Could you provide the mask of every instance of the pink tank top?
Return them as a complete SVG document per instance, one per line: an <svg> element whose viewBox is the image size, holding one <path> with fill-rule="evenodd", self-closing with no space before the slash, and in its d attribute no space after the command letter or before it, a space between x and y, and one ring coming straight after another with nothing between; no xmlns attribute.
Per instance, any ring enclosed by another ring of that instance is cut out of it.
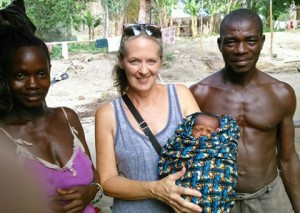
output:
<svg viewBox="0 0 300 213"><path fill-rule="evenodd" d="M81 142L77 136L77 132L74 127L72 127L68 121L69 125L71 133L74 137L73 144L73 153L71 157L67 163L63 167L59 167L59 166L46 161L33 155L27 150L27 146L32 146L33 144L27 142L21 139L14 139L4 130L0 128L6 134L14 141L17 147L17 153L28 169L32 173L37 177L38 184L45 192L48 197L51 197L57 195L56 188L67 189L74 186L83 185L88 185L93 181L93 176L92 163L90 159L86 154ZM85 213L90 213L95 212L94 207L90 204L82 211ZM63 108L62 108L67 120L68 119L67 115Z"/></svg>

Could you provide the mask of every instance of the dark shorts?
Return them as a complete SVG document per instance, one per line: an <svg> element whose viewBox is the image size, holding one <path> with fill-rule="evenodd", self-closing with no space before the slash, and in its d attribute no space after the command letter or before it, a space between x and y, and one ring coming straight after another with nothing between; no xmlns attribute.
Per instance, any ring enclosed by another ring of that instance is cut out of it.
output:
<svg viewBox="0 0 300 213"><path fill-rule="evenodd" d="M271 183L258 191L254 193L238 193L233 207L231 213L266 213L270 212L275 213L290 213L294 212L291 203L287 194L284 187L281 177L278 175Z"/></svg>

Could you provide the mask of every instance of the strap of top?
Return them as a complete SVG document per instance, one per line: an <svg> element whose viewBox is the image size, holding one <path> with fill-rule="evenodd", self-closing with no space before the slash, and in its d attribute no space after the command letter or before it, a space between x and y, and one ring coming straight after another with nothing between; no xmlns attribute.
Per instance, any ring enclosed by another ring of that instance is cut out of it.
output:
<svg viewBox="0 0 300 213"><path fill-rule="evenodd" d="M73 127L69 124L71 123L69 122L67 114L64 108L65 107L61 107L62 110L68 123L70 128Z"/></svg>
<svg viewBox="0 0 300 213"><path fill-rule="evenodd" d="M15 140L12 138L12 137L7 131L0 127L0 129L7 137L13 141Z"/></svg>
<svg viewBox="0 0 300 213"><path fill-rule="evenodd" d="M17 145L20 144L18 145L23 145L32 146L32 143L26 141L21 139L14 139L7 131L0 127L0 129L11 141Z"/></svg>
<svg viewBox="0 0 300 213"><path fill-rule="evenodd" d="M83 150L81 151L86 152L85 148L80 140L77 135L78 135L78 131L74 128L76 127L71 126L71 125L68 118L67 114L64 108L65 107L61 107L62 110L65 116L69 126L71 132L74 138L74 147L78 146Z"/></svg>
<svg viewBox="0 0 300 213"><path fill-rule="evenodd" d="M64 108L65 107L61 107L62 110L68 123L70 129L73 135L75 133L77 136L78 132L72 125L71 127L71 125L68 118L67 114Z"/></svg>

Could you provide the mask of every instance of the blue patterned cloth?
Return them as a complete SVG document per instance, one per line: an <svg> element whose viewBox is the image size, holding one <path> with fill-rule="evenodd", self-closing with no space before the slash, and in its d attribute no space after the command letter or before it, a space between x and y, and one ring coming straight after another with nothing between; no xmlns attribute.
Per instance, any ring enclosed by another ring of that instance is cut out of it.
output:
<svg viewBox="0 0 300 213"><path fill-rule="evenodd" d="M179 171L184 167L188 168L184 176L176 181L177 185L191 188L199 190L202 194L202 198L184 196L184 198L202 207L204 213L219 213L229 212L233 206L236 194L234 190L237 180L237 149L238 139L240 135L239 128L235 120L230 115L215 115L220 121L220 128L211 134L210 138L205 136L194 139L192 135L192 129L197 115L201 114L201 112L197 112L185 118L179 123L174 136L168 139L168 143L162 148L161 154L158 165L158 170L160 178L166 177L168 175Z"/></svg>

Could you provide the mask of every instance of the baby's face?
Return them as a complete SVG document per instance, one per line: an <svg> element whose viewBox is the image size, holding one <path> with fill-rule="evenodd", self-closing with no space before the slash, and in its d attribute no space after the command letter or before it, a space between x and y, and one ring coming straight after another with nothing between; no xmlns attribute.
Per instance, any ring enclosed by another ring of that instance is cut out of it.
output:
<svg viewBox="0 0 300 213"><path fill-rule="evenodd" d="M201 115L196 118L195 123L192 129L192 134L194 138L202 137L206 135L207 137L211 137L211 134L216 131L216 130L219 126L218 122L219 122L217 118L208 116L206 115Z"/></svg>
<svg viewBox="0 0 300 213"><path fill-rule="evenodd" d="M204 125L195 125L192 130L193 137L196 138L201 137L207 135L208 137L212 136L210 135L216 130L211 128L211 127Z"/></svg>

